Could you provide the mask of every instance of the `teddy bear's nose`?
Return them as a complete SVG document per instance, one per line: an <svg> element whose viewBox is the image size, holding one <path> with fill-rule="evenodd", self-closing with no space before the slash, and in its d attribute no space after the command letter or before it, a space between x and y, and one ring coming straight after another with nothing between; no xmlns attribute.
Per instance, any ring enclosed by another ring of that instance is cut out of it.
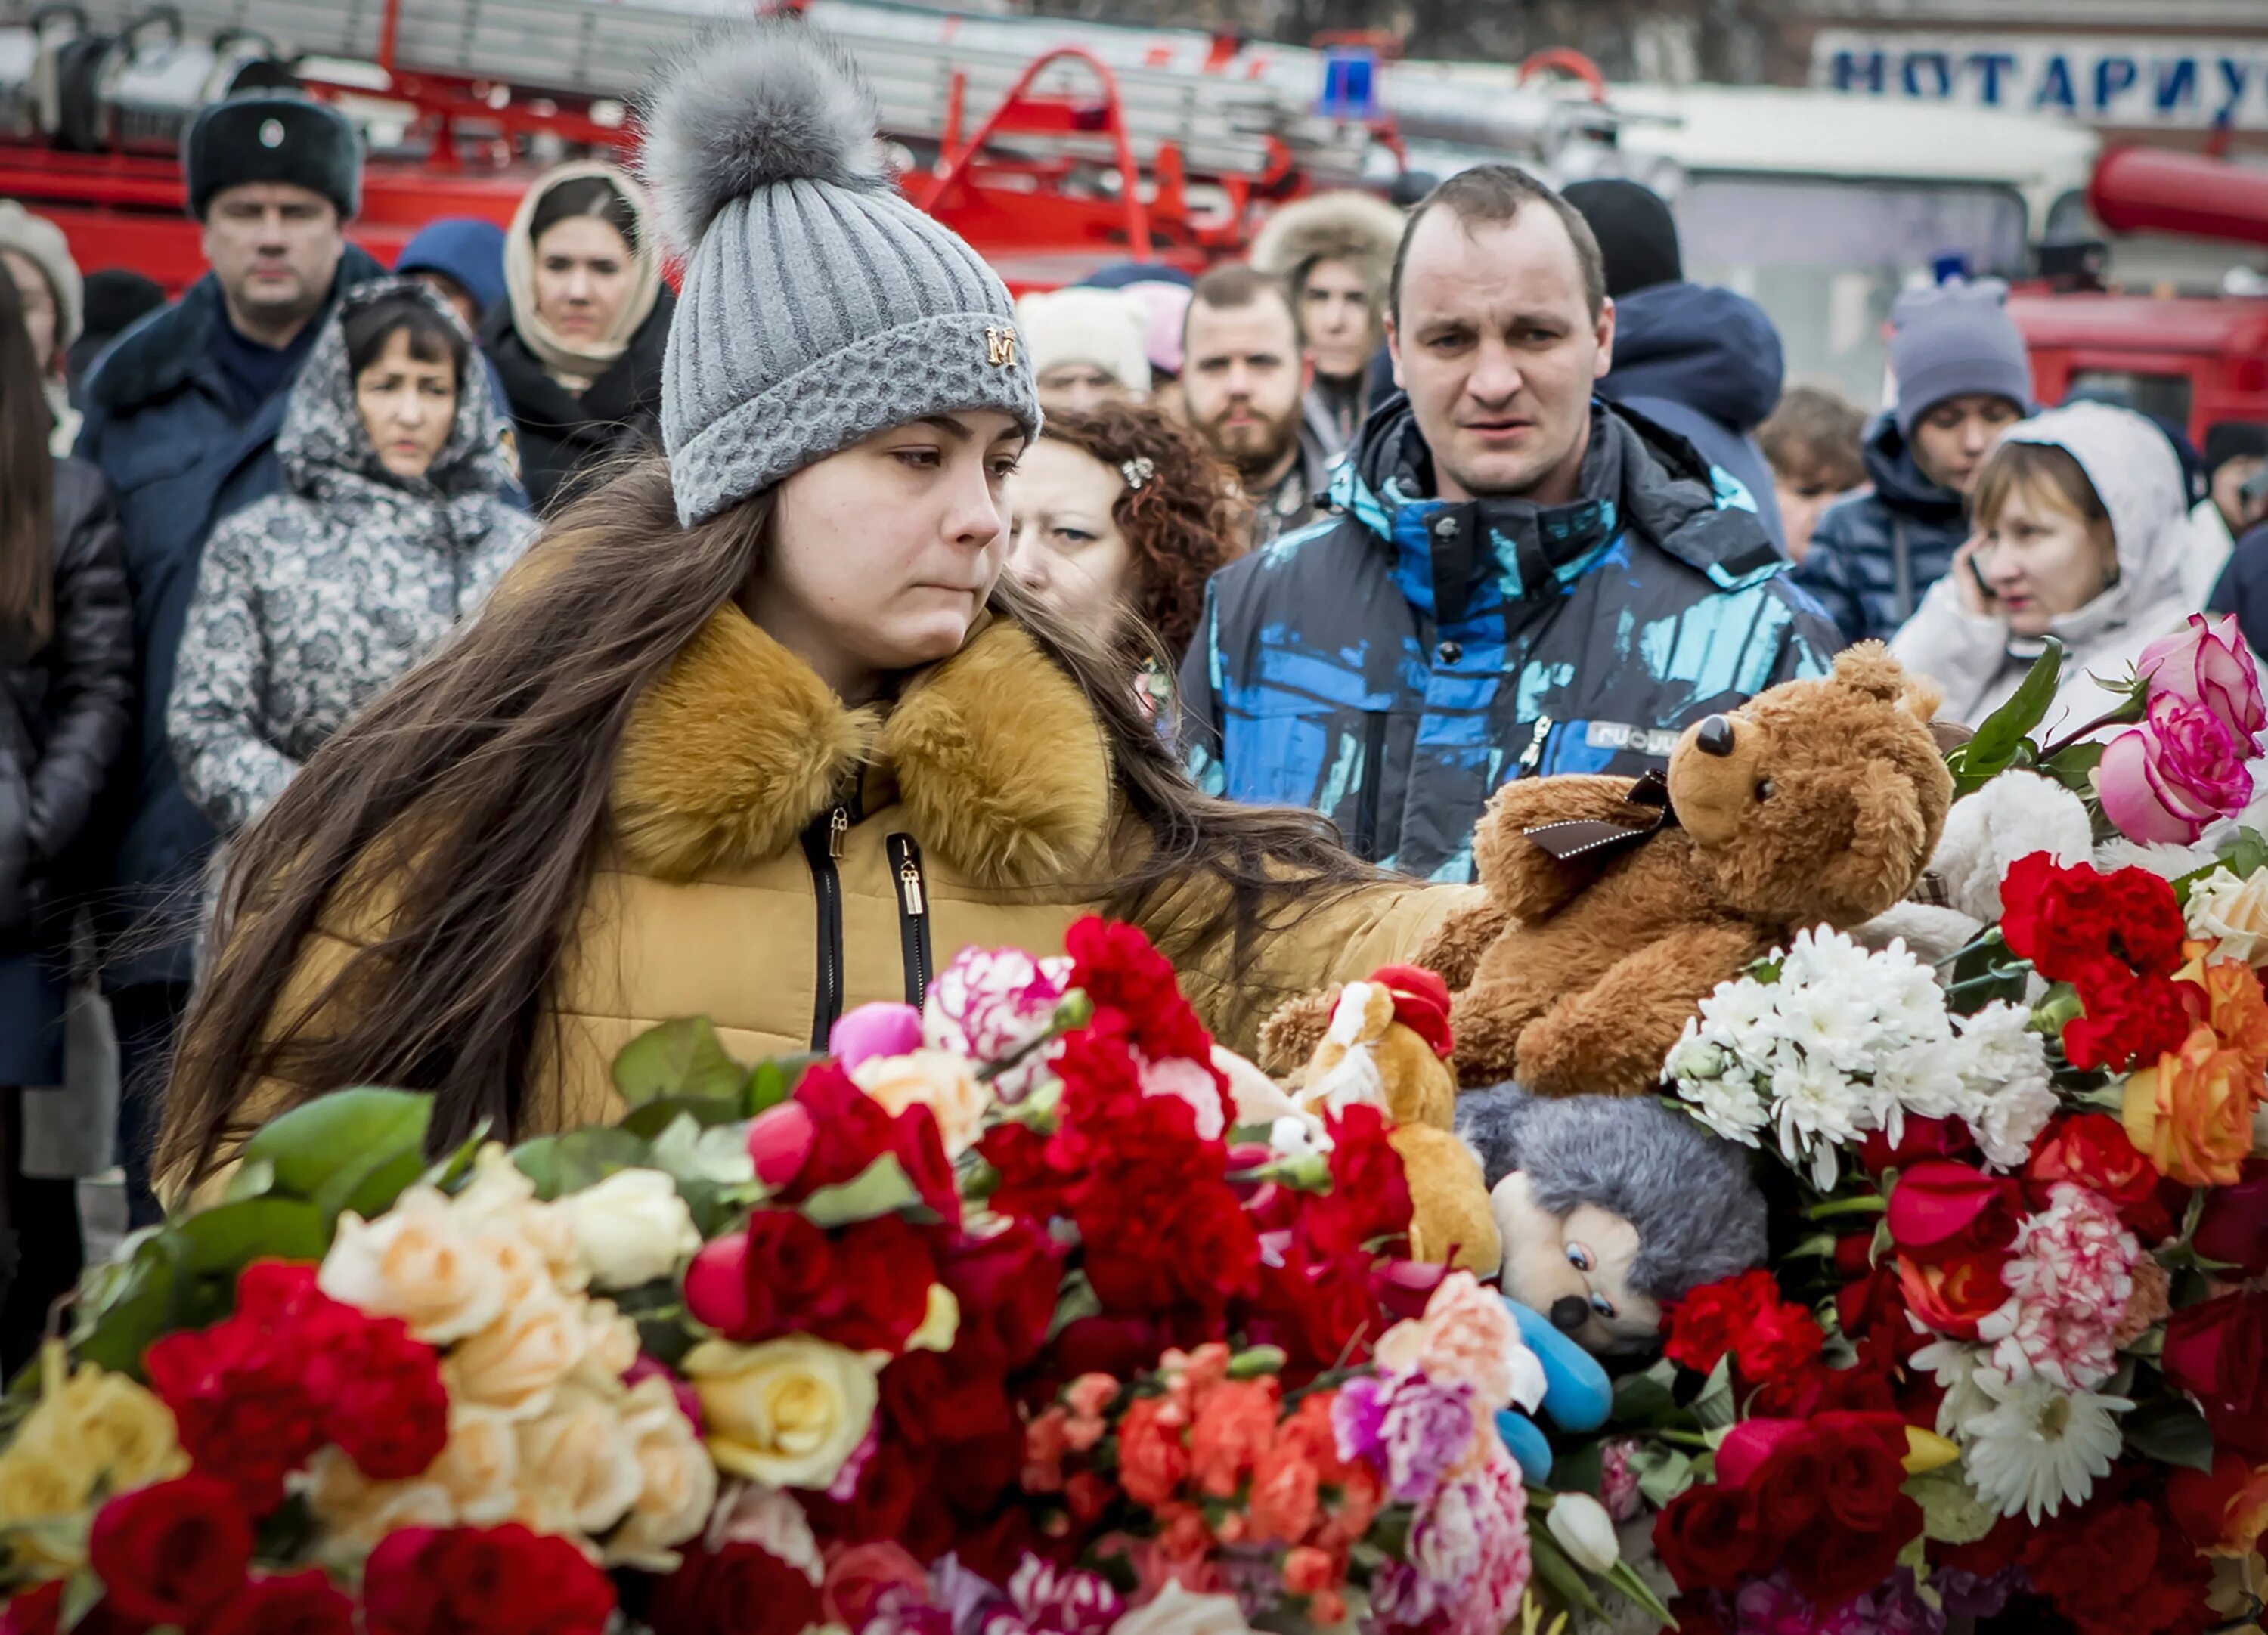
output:
<svg viewBox="0 0 2268 1635"><path fill-rule="evenodd" d="M1719 758L1732 755L1735 746L1735 735L1731 722L1720 714L1708 717L1701 725L1696 738L1696 747L1705 753Z"/></svg>
<svg viewBox="0 0 2268 1635"><path fill-rule="evenodd" d="M1580 1296L1567 1295L1555 1300L1549 1315L1553 1325L1561 1331L1572 1334L1582 1329L1591 1313L1589 1303Z"/></svg>

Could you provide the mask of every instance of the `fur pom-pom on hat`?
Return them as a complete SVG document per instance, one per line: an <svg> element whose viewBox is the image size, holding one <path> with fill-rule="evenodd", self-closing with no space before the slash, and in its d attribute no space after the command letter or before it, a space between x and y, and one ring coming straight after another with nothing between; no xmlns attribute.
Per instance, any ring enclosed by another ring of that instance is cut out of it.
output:
<svg viewBox="0 0 2268 1635"><path fill-rule="evenodd" d="M890 180L876 135L878 113L871 93L841 47L797 18L782 16L705 31L650 84L639 99L639 116L646 132L638 171L656 201L664 233L676 254L688 256L711 223L730 203L770 185L803 180L856 189L886 188Z"/></svg>

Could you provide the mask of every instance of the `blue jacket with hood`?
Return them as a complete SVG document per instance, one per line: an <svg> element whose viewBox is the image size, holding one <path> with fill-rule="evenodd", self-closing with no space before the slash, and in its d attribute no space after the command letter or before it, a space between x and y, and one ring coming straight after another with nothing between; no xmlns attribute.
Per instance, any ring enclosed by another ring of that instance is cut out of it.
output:
<svg viewBox="0 0 2268 1635"><path fill-rule="evenodd" d="M1924 475L1892 414L1885 411L1867 427L1862 453L1872 489L1839 499L1822 514L1793 579L1815 597L1849 640L1889 639L1914 613L1929 587L1943 576L1969 532L1962 496Z"/></svg>
<svg viewBox="0 0 2268 1635"><path fill-rule="evenodd" d="M1211 581L1199 630L1182 671L1182 730L1193 774L1207 790L1242 802L1305 805L1331 816L1359 854L1418 876L1456 882L1472 878L1471 833L1491 793L1512 777L1565 772L1638 773L1660 766L1682 728L1784 679L1823 674L1839 643L1829 621L1786 579L1786 563L1738 495L1685 441L1624 410L1595 402L1580 500L1557 508L1506 497L1451 503L1434 498L1431 457L1403 396L1373 416L1334 479L1329 515L1226 568Z"/></svg>
<svg viewBox="0 0 2268 1635"><path fill-rule="evenodd" d="M1775 326L1758 304L1729 290L1677 281L1636 290L1616 299L1612 370L1599 384L1600 394L1689 440L1708 462L1742 483L1776 546L1786 546L1769 466L1751 433L1771 414L1780 398L1785 372L1782 343Z"/></svg>

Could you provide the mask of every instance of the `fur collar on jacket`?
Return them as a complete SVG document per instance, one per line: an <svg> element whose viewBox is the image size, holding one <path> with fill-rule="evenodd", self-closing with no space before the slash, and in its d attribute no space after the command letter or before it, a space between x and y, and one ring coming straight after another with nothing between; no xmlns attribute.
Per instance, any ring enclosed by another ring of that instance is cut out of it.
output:
<svg viewBox="0 0 2268 1635"><path fill-rule="evenodd" d="M713 615L637 706L617 758L609 803L616 837L631 863L674 880L756 864L783 854L853 779L873 770L890 773L919 838L982 887L1028 887L1075 877L1095 865L1112 814L1112 772L1098 721L1075 682L1042 653L1021 626L995 618L954 656L911 677L894 704L849 708L812 670L729 604Z"/></svg>

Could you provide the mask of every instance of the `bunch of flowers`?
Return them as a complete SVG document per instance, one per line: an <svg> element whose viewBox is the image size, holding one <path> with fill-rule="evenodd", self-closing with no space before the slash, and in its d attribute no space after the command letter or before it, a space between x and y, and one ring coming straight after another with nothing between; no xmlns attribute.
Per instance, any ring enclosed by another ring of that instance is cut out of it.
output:
<svg viewBox="0 0 2268 1635"><path fill-rule="evenodd" d="M2023 1012L2001 1001L1955 1020L1931 972L1897 941L1880 952L1860 946L1846 934L1822 927L1798 932L1788 948L1762 971L1721 985L1706 999L1669 1058L1668 1075L1704 1123L1720 1134L1752 1146L1770 1130L1790 1166L1803 1165L1820 1190L1834 1187L1844 1152L1875 1133L1897 1141L1907 1117L1959 1118L1993 1162L2016 1164L2054 1108L2043 1051Z"/></svg>
<svg viewBox="0 0 2268 1635"><path fill-rule="evenodd" d="M1538 1406L1545 1375L1499 1296L1467 1276L1406 1263L1410 1193L1381 1116L1356 1107L1296 1153L1242 1138L1210 1041L1162 957L1133 929L1091 919L1071 929L1063 961L971 950L942 973L924 1007L868 1006L841 1019L825 1058L739 1064L704 1022L674 1023L632 1043L614 1072L630 1112L621 1124L428 1157L424 1097L368 1089L321 1097L262 1128L246 1146L224 1199L141 1237L84 1289L70 1334L45 1355L37 1400L0 1410L0 1631L179 1630L188 1635L646 1631L652 1634L1228 1635L1259 1617L1322 1628L1366 1613L1381 1630L1493 1635L1520 1616L1539 1561L1649 1600L1567 1498L1549 1545L1529 1535L1530 1496L1496 1416Z"/></svg>

